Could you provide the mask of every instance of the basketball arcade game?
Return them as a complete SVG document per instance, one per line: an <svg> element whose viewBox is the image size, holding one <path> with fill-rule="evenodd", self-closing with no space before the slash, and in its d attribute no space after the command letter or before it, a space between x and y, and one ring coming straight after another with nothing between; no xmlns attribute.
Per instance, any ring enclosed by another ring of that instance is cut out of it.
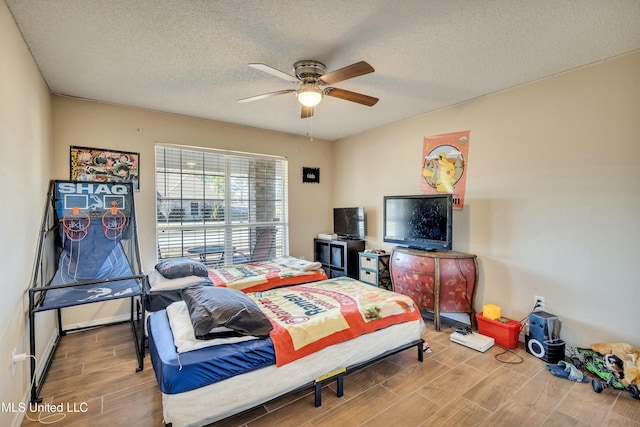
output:
<svg viewBox="0 0 640 427"><path fill-rule="evenodd" d="M144 310L143 292L147 278L142 272L135 214L133 187L131 183L52 181L48 195L40 235L32 284L29 290L29 317L31 364L31 403L40 401L39 395L61 338L69 332L128 322L131 326L138 364L136 371L143 370L144 346L144 330L140 317ZM130 320L63 330L61 312L63 308L130 297ZM35 361L36 350L35 333L36 313L49 310L57 310L58 333L48 358L44 365L38 382Z"/></svg>

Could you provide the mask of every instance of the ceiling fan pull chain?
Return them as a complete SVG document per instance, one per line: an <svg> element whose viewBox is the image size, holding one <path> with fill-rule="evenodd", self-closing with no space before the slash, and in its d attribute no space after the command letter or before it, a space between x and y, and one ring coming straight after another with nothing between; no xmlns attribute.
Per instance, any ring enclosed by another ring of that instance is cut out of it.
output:
<svg viewBox="0 0 640 427"><path fill-rule="evenodd" d="M312 142L314 141L313 134L313 123L314 117L312 116L311 116L309 121L308 119L308 127L307 136L309 137L309 141Z"/></svg>

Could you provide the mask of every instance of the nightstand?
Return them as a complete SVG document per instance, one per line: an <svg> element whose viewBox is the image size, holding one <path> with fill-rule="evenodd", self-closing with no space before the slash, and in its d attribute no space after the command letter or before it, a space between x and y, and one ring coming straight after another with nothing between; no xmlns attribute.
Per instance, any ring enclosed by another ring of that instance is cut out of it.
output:
<svg viewBox="0 0 640 427"><path fill-rule="evenodd" d="M390 254L380 254L368 252L359 252L359 280L368 284L390 290L392 289L391 279L389 267Z"/></svg>

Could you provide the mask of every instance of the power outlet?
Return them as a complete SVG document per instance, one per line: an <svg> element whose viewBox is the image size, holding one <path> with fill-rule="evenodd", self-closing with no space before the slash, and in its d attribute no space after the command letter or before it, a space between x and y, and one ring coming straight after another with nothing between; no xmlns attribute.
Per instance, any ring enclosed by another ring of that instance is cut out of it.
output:
<svg viewBox="0 0 640 427"><path fill-rule="evenodd" d="M534 296L534 311L545 311L546 308L545 299L543 296Z"/></svg>

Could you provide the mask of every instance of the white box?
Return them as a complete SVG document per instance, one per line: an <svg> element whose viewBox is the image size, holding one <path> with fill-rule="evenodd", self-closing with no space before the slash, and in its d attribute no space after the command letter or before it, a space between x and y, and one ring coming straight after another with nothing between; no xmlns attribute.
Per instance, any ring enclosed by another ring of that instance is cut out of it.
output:
<svg viewBox="0 0 640 427"><path fill-rule="evenodd" d="M318 234L318 236L319 239L328 240L336 240L338 236L335 234L322 233Z"/></svg>
<svg viewBox="0 0 640 427"><path fill-rule="evenodd" d="M486 336L476 332L471 332L466 335L458 332L453 332L450 337L450 341L469 347L480 352L484 352L493 346L495 342L494 338Z"/></svg>

